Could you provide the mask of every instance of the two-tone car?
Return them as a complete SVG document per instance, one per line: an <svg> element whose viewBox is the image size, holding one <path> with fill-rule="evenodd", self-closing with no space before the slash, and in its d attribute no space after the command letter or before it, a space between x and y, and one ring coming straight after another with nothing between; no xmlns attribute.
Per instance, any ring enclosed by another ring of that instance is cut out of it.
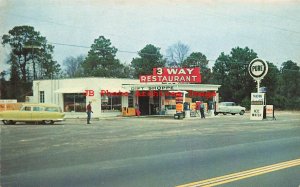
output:
<svg viewBox="0 0 300 187"><path fill-rule="evenodd" d="M218 104L217 105L215 113L216 115L220 113L224 114L224 115L228 114L232 114L233 115L238 114L243 115L245 113L246 109L247 108L237 105L235 104L237 103L231 102L221 102Z"/></svg>
<svg viewBox="0 0 300 187"><path fill-rule="evenodd" d="M0 119L3 123L7 125L10 124L14 124L17 122L33 122L47 124L54 124L54 122L59 122L64 120L64 118L65 114L64 114L59 106L54 104L48 104L42 103L36 104L32 104L26 103L28 104L23 104L20 110L16 110L6 111L0 112Z"/></svg>

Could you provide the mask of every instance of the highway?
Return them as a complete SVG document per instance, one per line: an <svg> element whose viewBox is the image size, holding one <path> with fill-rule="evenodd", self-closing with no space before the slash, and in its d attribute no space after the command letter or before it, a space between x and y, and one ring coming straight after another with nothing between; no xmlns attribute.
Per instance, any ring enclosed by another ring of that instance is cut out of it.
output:
<svg viewBox="0 0 300 187"><path fill-rule="evenodd" d="M91 125L85 125L85 120L70 120L54 125L28 125L22 124L5 126L1 125L1 187L20 186L24 187L41 186L45 187L56 186L96 186L121 187L200 186L237 186L242 187L265 186L280 187L285 186L298 187L300 183L300 113L294 112L283 112L276 115L277 120L249 121L249 113L242 116L220 115L216 117L204 119L196 118L177 120L170 118L150 117L118 118L112 119L94 120Z"/></svg>

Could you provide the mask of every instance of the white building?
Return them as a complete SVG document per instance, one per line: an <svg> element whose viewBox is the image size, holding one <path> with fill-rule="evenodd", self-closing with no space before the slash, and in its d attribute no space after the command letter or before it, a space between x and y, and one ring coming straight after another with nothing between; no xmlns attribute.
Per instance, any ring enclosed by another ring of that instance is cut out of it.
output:
<svg viewBox="0 0 300 187"><path fill-rule="evenodd" d="M190 95L188 101L192 103L192 95L196 93L196 97L200 96L198 93L202 94L201 97L206 97L207 95L201 93L216 93L221 85L201 84L185 84L179 83L173 84L151 83L140 83L140 81L136 79L101 78L91 77L89 78L74 78L66 79L44 80L37 80L33 82L33 94L32 101L38 103L54 103L59 105L66 114L66 118L86 117L86 106L89 101L92 101L93 118L94 117L117 116L122 114L122 107L130 107L134 108L137 103L141 111L142 115L148 115L159 114L163 109L163 111L167 110L169 115L175 113L175 99L174 95L170 95L170 92L188 91ZM216 101L218 94L209 97L211 101Z"/></svg>

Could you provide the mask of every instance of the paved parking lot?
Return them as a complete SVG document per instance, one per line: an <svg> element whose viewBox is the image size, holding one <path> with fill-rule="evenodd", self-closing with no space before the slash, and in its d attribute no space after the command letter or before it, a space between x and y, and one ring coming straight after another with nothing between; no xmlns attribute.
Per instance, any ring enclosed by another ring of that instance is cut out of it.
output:
<svg viewBox="0 0 300 187"><path fill-rule="evenodd" d="M174 186L199 180L285 161L300 158L300 112L281 112L276 115L277 120L249 121L249 114L241 115L221 115L205 119L195 118L180 120L163 117L149 117L109 118L98 120L93 120L91 125L85 125L85 119L69 120L53 125L30 125L22 124L5 126L1 124L1 186L8 186L134 186ZM278 172L274 175L263 175L267 178L250 179L242 183L237 183L237 186L273 186L285 186L287 180L292 185L300 184L298 177L300 171L297 167Z"/></svg>

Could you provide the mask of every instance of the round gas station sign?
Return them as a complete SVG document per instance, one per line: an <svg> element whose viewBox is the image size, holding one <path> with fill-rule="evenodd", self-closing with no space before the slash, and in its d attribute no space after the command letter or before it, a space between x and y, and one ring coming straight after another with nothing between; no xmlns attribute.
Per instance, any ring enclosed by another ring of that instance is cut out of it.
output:
<svg viewBox="0 0 300 187"><path fill-rule="evenodd" d="M263 77L267 74L268 70L268 64L264 61L261 59L255 58L257 59L252 60L249 65L248 69L250 74L255 80L259 80L263 79Z"/></svg>

